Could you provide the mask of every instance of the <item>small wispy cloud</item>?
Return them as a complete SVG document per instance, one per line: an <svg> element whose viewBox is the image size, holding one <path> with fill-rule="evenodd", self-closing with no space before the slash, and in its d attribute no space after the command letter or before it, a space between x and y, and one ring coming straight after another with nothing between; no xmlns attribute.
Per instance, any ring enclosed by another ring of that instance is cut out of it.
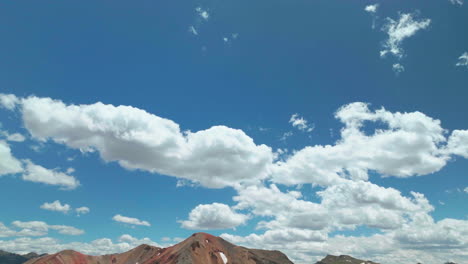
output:
<svg viewBox="0 0 468 264"><path fill-rule="evenodd" d="M119 214L117 214L112 218L114 221L128 224L133 225L150 226L152 225L149 222L137 219L137 218L123 216Z"/></svg>
<svg viewBox="0 0 468 264"><path fill-rule="evenodd" d="M189 27L189 32L196 36L198 35L198 32L193 25Z"/></svg>
<svg viewBox="0 0 468 264"><path fill-rule="evenodd" d="M76 208L75 211L78 216L82 215L87 214L91 211L90 210L88 207L83 206L83 207Z"/></svg>
<svg viewBox="0 0 468 264"><path fill-rule="evenodd" d="M364 10L367 12L372 13L376 13L379 5L378 4L375 4L371 5L367 5Z"/></svg>
<svg viewBox="0 0 468 264"><path fill-rule="evenodd" d="M457 5L461 5L459 6L463 5L463 0L449 0L452 4Z"/></svg>
<svg viewBox="0 0 468 264"><path fill-rule="evenodd" d="M289 132L286 132L281 136L280 141L285 141L290 137L294 134L293 133L292 131L287 131Z"/></svg>
<svg viewBox="0 0 468 264"><path fill-rule="evenodd" d="M415 18L415 14L407 13L402 13L396 21L391 18L387 18L387 23L383 26L382 30L387 33L388 39L383 43L383 48L380 52L380 56L383 57L390 53L400 59L404 53L402 46L403 41L408 38L414 35L419 31L426 28L430 25L431 21L430 19L421 19L419 20Z"/></svg>
<svg viewBox="0 0 468 264"><path fill-rule="evenodd" d="M195 9L198 14L202 19L207 20L210 18L210 15L207 10L203 9L202 7L198 7Z"/></svg>
<svg viewBox="0 0 468 264"><path fill-rule="evenodd" d="M238 33L233 33L229 36L224 36L223 38L223 42L226 43L230 43L232 41L237 39L239 35Z"/></svg>
<svg viewBox="0 0 468 264"><path fill-rule="evenodd" d="M293 127L294 127L304 132L312 132L314 129L314 125L309 123L307 120L300 116L298 115L300 114L294 113L290 118L289 123L291 123Z"/></svg>
<svg viewBox="0 0 468 264"><path fill-rule="evenodd" d="M396 63L392 65L392 68L394 72L398 75L399 74L405 70L404 66L399 63Z"/></svg>
<svg viewBox="0 0 468 264"><path fill-rule="evenodd" d="M464 52L458 59L458 63L457 61L456 66L463 67L465 66L468 67L468 52Z"/></svg>

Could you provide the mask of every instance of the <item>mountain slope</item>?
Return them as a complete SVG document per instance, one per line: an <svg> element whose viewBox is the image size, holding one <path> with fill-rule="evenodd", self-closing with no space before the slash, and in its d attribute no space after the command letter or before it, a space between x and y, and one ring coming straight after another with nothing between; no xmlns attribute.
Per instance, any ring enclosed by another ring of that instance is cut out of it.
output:
<svg viewBox="0 0 468 264"><path fill-rule="evenodd" d="M0 250L0 264L21 264L25 262L30 259L34 258L39 257L39 255L35 253L30 253L23 255L21 255L4 251Z"/></svg>
<svg viewBox="0 0 468 264"><path fill-rule="evenodd" d="M352 257L345 255L335 256L331 255L327 255L325 258L315 264L379 264L371 261L367 261L356 259Z"/></svg>
<svg viewBox="0 0 468 264"><path fill-rule="evenodd" d="M93 256L85 255L75 251L68 250L27 261L25 264L137 264L222 264L293 264L284 254L278 251L271 251L254 249L250 249L234 245L221 238L204 233L196 233L180 243L164 249L147 245L142 245L125 253L100 256Z"/></svg>

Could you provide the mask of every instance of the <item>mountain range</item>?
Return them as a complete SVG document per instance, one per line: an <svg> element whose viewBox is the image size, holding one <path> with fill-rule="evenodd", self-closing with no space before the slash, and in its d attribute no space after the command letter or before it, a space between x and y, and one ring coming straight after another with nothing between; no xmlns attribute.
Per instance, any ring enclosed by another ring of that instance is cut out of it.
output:
<svg viewBox="0 0 468 264"><path fill-rule="evenodd" d="M40 255L33 253L22 255L6 252L0 250L0 264L112 264L222 264L294 264L286 255L279 251L252 249L234 245L223 239L206 233L196 233L178 244L165 248L161 248L149 245L143 244L133 249L123 253L98 256L92 256L71 250L66 250L53 254L46 254ZM315 264L379 264L374 262L361 260L345 255L336 256L329 255Z"/></svg>

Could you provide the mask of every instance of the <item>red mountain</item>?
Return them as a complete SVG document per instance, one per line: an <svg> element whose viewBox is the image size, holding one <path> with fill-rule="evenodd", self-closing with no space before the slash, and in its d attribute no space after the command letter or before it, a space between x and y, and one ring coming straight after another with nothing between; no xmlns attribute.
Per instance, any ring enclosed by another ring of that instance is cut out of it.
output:
<svg viewBox="0 0 468 264"><path fill-rule="evenodd" d="M284 254L279 251L273 251L253 249L237 246L228 242L221 238L204 233L196 233L180 243L167 248L160 248L147 245L141 245L129 251L123 253L99 256L91 256L70 250L61 251L61 252L29 260L24 264L177 264L280 264L293 264Z"/></svg>

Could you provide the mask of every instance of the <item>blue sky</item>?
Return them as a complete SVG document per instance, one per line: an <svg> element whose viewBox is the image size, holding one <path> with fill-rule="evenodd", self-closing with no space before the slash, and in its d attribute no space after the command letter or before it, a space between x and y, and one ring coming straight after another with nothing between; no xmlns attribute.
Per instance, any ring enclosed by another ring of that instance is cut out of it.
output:
<svg viewBox="0 0 468 264"><path fill-rule="evenodd" d="M282 250L297 263L309 263L328 254L348 254L387 263L409 258L428 264L451 260L464 263L468 246L467 169L468 146L467 103L468 66L467 3L458 0L408 1L198 1L179 3L167 1L107 2L83 1L28 1L3 3L0 12L0 182L0 249L17 252L52 252L72 247L90 255L126 250L143 242L166 246L199 231L209 232L241 245Z"/></svg>

